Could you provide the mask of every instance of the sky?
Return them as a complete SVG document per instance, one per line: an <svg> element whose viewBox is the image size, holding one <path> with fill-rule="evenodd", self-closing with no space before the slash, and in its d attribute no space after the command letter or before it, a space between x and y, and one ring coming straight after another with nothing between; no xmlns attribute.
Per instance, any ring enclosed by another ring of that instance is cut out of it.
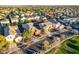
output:
<svg viewBox="0 0 79 59"><path fill-rule="evenodd" d="M0 0L0 5L78 5L79 4L79 0Z"/></svg>

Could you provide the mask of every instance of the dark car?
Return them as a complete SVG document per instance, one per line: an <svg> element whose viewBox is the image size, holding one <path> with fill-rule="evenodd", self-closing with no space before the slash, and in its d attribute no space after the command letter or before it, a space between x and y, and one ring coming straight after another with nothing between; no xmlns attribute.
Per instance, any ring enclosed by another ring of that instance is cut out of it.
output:
<svg viewBox="0 0 79 59"><path fill-rule="evenodd" d="M34 23L33 26L34 26L38 29L42 29L43 28L42 24L37 22L38 23Z"/></svg>

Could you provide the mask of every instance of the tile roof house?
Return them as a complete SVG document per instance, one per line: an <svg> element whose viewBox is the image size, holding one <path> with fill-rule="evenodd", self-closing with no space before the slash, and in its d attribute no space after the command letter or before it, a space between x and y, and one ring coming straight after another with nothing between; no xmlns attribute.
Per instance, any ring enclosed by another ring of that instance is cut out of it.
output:
<svg viewBox="0 0 79 59"><path fill-rule="evenodd" d="M18 36L14 39L15 41L16 42L21 42L22 38L22 36Z"/></svg>
<svg viewBox="0 0 79 59"><path fill-rule="evenodd" d="M1 24L9 24L9 20L7 19L5 19L1 21Z"/></svg>
<svg viewBox="0 0 79 59"><path fill-rule="evenodd" d="M14 22L18 22L19 20L19 16L18 15L14 15L11 19L12 23Z"/></svg>
<svg viewBox="0 0 79 59"><path fill-rule="evenodd" d="M16 26L9 26L9 34L12 35L16 35L17 33L17 31L15 31L19 28Z"/></svg>
<svg viewBox="0 0 79 59"><path fill-rule="evenodd" d="M15 35L8 35L6 38L7 41L13 41L15 37Z"/></svg>

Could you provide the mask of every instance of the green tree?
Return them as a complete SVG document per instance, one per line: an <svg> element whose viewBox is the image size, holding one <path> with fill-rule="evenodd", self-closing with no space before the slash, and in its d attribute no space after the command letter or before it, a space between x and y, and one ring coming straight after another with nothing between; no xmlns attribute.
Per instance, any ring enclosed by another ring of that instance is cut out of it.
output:
<svg viewBox="0 0 79 59"><path fill-rule="evenodd" d="M24 24L29 23L29 20L25 19L24 20Z"/></svg>
<svg viewBox="0 0 79 59"><path fill-rule="evenodd" d="M32 38L32 35L30 31L28 30L24 30L23 34L22 35L24 40L27 40Z"/></svg>
<svg viewBox="0 0 79 59"><path fill-rule="evenodd" d="M20 18L19 17L18 27L21 33L23 33L22 22Z"/></svg>
<svg viewBox="0 0 79 59"><path fill-rule="evenodd" d="M43 43L44 46L43 46L46 51L49 47L49 43L46 39Z"/></svg>
<svg viewBox="0 0 79 59"><path fill-rule="evenodd" d="M8 46L8 42L6 40L4 36L0 35L0 49L5 48L9 47Z"/></svg>

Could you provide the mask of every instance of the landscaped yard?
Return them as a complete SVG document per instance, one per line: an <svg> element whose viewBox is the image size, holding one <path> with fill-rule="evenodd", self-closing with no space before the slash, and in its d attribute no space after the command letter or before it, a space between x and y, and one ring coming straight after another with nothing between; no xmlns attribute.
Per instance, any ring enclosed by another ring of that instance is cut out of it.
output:
<svg viewBox="0 0 79 59"><path fill-rule="evenodd" d="M75 37L77 38L73 38L66 41L62 44L61 45L59 48L56 48L49 52L47 53L54 54L79 54L79 37ZM56 51L56 52L55 53L55 51Z"/></svg>

